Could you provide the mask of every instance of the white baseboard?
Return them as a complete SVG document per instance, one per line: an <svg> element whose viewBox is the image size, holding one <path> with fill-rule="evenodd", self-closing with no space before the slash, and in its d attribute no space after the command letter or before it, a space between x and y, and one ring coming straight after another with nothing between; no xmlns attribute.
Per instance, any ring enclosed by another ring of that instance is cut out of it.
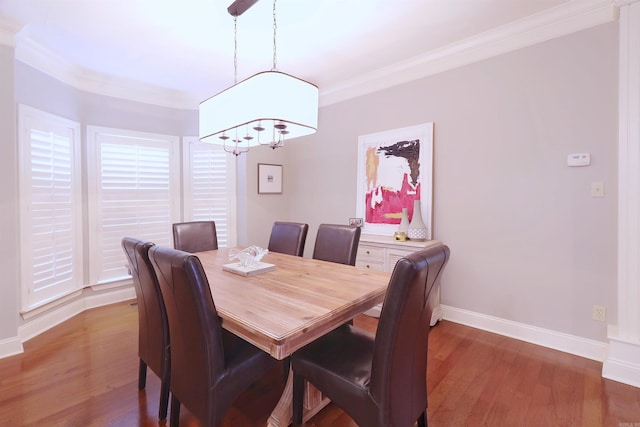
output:
<svg viewBox="0 0 640 427"><path fill-rule="evenodd" d="M22 353L23 351L22 341L17 337L13 337L15 338L11 338L0 340L0 358L7 357L18 354Z"/></svg>
<svg viewBox="0 0 640 427"><path fill-rule="evenodd" d="M610 327L608 334L609 342L609 349L607 357L603 364L603 368L602 377L631 385L636 387L640 387L640 342L626 339L619 337L615 327Z"/></svg>
<svg viewBox="0 0 640 427"><path fill-rule="evenodd" d="M18 336L0 341L0 358L11 356L23 352L23 343L74 316L81 313L85 310L136 298L133 286L127 286L96 294L87 293L68 303L57 307L37 317L30 318L22 325L18 327Z"/></svg>
<svg viewBox="0 0 640 427"><path fill-rule="evenodd" d="M135 289L131 286L123 288L119 288L111 291L93 295L88 295L85 299L85 310L111 304L118 302L134 299L136 299Z"/></svg>
<svg viewBox="0 0 640 427"><path fill-rule="evenodd" d="M550 348L582 357L602 362L607 358L608 343L583 338L571 335L499 318L465 310L441 304L444 319L501 335Z"/></svg>

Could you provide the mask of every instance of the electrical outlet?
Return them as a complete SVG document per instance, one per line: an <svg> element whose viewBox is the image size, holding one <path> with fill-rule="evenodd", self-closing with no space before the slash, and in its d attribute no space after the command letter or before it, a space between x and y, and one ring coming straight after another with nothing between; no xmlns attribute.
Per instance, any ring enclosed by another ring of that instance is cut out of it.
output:
<svg viewBox="0 0 640 427"><path fill-rule="evenodd" d="M604 197L604 183L602 182L593 182L591 185L591 197Z"/></svg>
<svg viewBox="0 0 640 427"><path fill-rule="evenodd" d="M602 306L593 305L592 312L592 316L593 320L604 322L606 321L606 307Z"/></svg>

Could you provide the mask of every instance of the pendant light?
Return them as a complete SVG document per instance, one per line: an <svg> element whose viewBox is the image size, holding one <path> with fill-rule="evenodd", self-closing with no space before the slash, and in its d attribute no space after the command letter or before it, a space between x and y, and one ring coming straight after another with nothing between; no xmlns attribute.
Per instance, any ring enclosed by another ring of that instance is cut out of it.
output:
<svg viewBox="0 0 640 427"><path fill-rule="evenodd" d="M201 141L223 145L225 150L237 156L256 145L268 145L273 148L282 147L285 139L290 140L294 138L315 133L317 129L318 107L318 88L313 84L288 74L277 71L276 38L277 31L276 10L276 0L273 1L273 66L271 70L260 72L238 83L237 78L237 18L258 0L236 0L227 10L234 18L234 85L202 102L199 109L199 136Z"/></svg>

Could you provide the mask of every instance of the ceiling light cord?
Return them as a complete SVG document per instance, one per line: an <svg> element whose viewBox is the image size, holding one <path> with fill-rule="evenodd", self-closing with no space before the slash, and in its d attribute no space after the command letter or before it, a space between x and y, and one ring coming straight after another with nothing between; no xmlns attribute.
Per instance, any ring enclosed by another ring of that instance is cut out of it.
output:
<svg viewBox="0 0 640 427"><path fill-rule="evenodd" d="M276 46L277 32L276 8L276 0L274 0L273 3L273 66L271 71L276 71L277 69L277 50Z"/></svg>
<svg viewBox="0 0 640 427"><path fill-rule="evenodd" d="M238 51L237 44L237 16L234 16L234 60L233 58L234 64L234 85L237 84L237 78L238 70L237 72L238 67L237 60L237 49Z"/></svg>

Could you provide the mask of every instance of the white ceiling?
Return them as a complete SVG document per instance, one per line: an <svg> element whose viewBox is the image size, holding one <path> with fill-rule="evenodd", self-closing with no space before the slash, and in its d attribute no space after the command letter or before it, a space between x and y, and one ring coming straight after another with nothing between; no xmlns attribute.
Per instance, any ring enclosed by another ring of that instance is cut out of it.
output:
<svg viewBox="0 0 640 427"><path fill-rule="evenodd" d="M16 34L16 46L25 43L38 46L86 72L173 90L202 100L233 84L233 19L226 10L232 0L0 0L0 16L19 24L20 31ZM536 20L536 16L569 6L608 2L604 0L277 0L277 69L309 81L319 86L321 94L393 64L405 62L430 52L435 52L505 26ZM238 19L238 79L242 80L259 71L271 69L273 56L273 0L261 0Z"/></svg>

